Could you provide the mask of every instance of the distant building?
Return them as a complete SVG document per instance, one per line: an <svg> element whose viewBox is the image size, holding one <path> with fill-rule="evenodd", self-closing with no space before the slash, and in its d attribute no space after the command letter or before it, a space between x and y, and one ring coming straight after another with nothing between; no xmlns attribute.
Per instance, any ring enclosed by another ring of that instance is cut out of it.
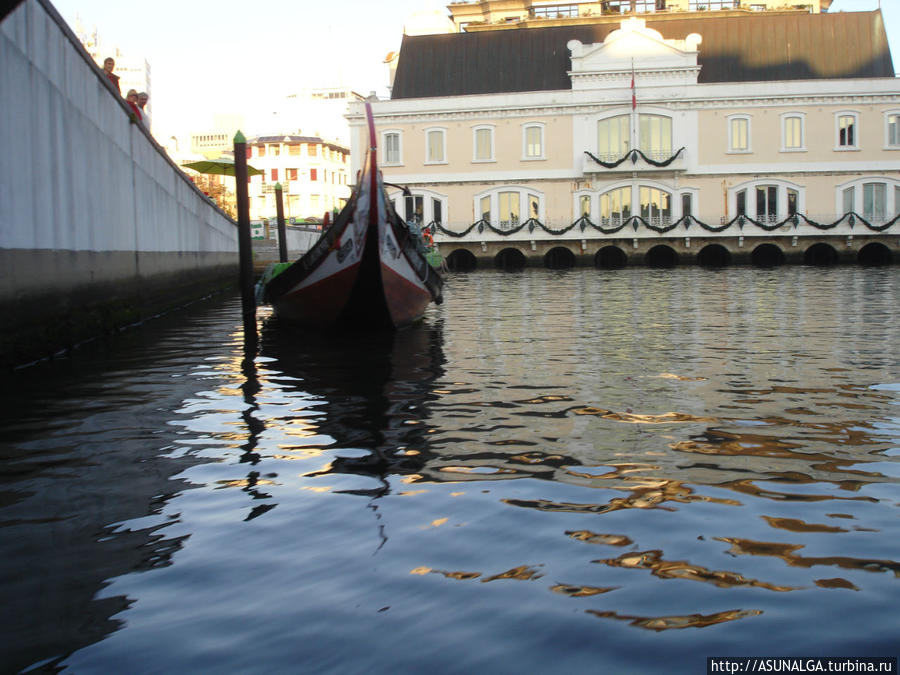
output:
<svg viewBox="0 0 900 675"><path fill-rule="evenodd" d="M322 218L325 213L341 208L350 194L349 147L326 141L318 136L283 135L259 136L247 139L248 163L264 173L250 178L250 220L276 219L275 185L281 183L285 219Z"/></svg>
<svg viewBox="0 0 900 675"><path fill-rule="evenodd" d="M662 236L678 223L678 233L704 231L689 216L714 229L742 215L769 227L800 214L825 224L853 212L879 227L900 211L900 85L894 70L880 11L825 14L829 1L790 2L803 10L769 11L786 0L742 1L747 10L733 10L731 0L643 0L588 3L540 3L523 0L486 0L448 6L463 33L403 37L391 99L373 102L381 167L387 181L410 186L411 198L390 189L400 215L459 232L480 221L504 231L532 219L558 229L586 220L609 233L628 221L639 235ZM352 171L359 169L368 141L362 104L351 110ZM501 8L521 13L515 16L493 14ZM698 11L656 11L660 7ZM731 226L738 235L744 220ZM635 13L620 17L626 6Z"/></svg>
<svg viewBox="0 0 900 675"><path fill-rule="evenodd" d="M346 116L350 103L363 100L364 96L346 87L331 87L305 90L287 96L276 110L272 111L270 119L257 123L267 125L267 129L295 129L300 134L316 136L325 140L349 147L349 128Z"/></svg>
<svg viewBox="0 0 900 675"><path fill-rule="evenodd" d="M233 138L234 134L218 131L220 132L192 133L190 137L190 152L211 157L216 157L226 151L232 151L234 144Z"/></svg>

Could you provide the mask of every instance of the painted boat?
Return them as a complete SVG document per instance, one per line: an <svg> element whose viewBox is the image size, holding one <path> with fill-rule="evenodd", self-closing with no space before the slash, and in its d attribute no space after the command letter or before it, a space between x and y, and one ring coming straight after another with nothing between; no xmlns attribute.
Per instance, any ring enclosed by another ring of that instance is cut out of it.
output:
<svg viewBox="0 0 900 675"><path fill-rule="evenodd" d="M438 271L428 262L423 241L396 213L386 194L382 177L377 165L375 128L370 104L365 103L370 144L358 182L347 204L310 250L293 264L276 266L267 272L262 282L262 301L272 305L275 315L287 321L322 328L402 328L421 319L430 302L441 303L443 280Z"/></svg>

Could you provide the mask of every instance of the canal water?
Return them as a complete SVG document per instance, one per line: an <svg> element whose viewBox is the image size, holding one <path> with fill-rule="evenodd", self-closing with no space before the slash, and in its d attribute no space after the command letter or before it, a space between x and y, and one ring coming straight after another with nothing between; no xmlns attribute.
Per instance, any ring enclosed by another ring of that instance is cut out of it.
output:
<svg viewBox="0 0 900 675"><path fill-rule="evenodd" d="M478 271L450 276L444 304L430 308L423 324L394 336L323 337L287 327L261 312L259 354L244 360L239 297L216 297L16 373L4 381L0 450L0 571L3 672L234 673L705 673L707 656L896 656L900 648L900 269L779 268Z"/></svg>

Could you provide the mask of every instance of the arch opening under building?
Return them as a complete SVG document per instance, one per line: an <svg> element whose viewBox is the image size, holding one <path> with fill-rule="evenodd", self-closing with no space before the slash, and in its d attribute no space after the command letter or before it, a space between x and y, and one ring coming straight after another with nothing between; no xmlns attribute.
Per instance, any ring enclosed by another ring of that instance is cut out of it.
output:
<svg viewBox="0 0 900 675"><path fill-rule="evenodd" d="M614 245L610 245L602 248L594 255L594 263L595 267L603 269L620 269L625 267L627 263L627 254L620 248Z"/></svg>
<svg viewBox="0 0 900 675"><path fill-rule="evenodd" d="M456 249L449 254L445 261L449 270L454 271L469 271L474 270L477 266L477 260L474 254L465 249Z"/></svg>
<svg viewBox="0 0 900 675"><path fill-rule="evenodd" d="M697 256L697 264L704 267L715 268L725 267L731 264L731 254L725 247L720 244L710 244L701 249Z"/></svg>
<svg viewBox="0 0 900 675"><path fill-rule="evenodd" d="M861 265L872 266L878 266L889 265L893 263L893 258L890 248L879 242L870 242L861 248L857 255L857 263Z"/></svg>
<svg viewBox="0 0 900 675"><path fill-rule="evenodd" d="M781 249L774 244L766 243L758 246L754 249L751 255L751 262L754 266L761 267L777 267L785 264L785 256Z"/></svg>
<svg viewBox="0 0 900 675"><path fill-rule="evenodd" d="M515 270L524 268L527 264L526 256L520 250L513 248L507 248L500 251L494 258L494 266L499 269L508 270Z"/></svg>
<svg viewBox="0 0 900 675"><path fill-rule="evenodd" d="M574 253L570 249L561 246L553 248L544 255L544 266L549 269L566 269L573 268L576 263L576 258Z"/></svg>
<svg viewBox="0 0 900 675"><path fill-rule="evenodd" d="M663 244L659 244L652 247L645 255L645 262L648 267L661 268L669 268L676 267L679 261L677 252L670 246Z"/></svg>
<svg viewBox="0 0 900 675"><path fill-rule="evenodd" d="M815 266L831 266L839 263L839 257L837 252L831 245L820 242L809 247L804 254L804 264Z"/></svg>

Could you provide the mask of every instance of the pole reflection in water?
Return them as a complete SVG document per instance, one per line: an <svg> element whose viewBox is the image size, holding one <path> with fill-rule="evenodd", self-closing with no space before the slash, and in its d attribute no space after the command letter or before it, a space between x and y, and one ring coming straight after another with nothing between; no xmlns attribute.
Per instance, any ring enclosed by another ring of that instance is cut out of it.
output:
<svg viewBox="0 0 900 675"><path fill-rule="evenodd" d="M43 660L79 672L182 670L352 672L370 669L403 672L702 672L708 655L895 655L900 573L897 550L900 411L900 321L893 307L900 285L896 269L667 270L478 272L453 277L444 305L430 309L424 324L394 335L322 336L261 318L258 345L244 350L237 300L134 337L62 374L43 368L44 387L20 378L19 401L7 400L0 526L5 598L32 614L4 625L19 669ZM46 570L43 591L31 569Z"/></svg>

